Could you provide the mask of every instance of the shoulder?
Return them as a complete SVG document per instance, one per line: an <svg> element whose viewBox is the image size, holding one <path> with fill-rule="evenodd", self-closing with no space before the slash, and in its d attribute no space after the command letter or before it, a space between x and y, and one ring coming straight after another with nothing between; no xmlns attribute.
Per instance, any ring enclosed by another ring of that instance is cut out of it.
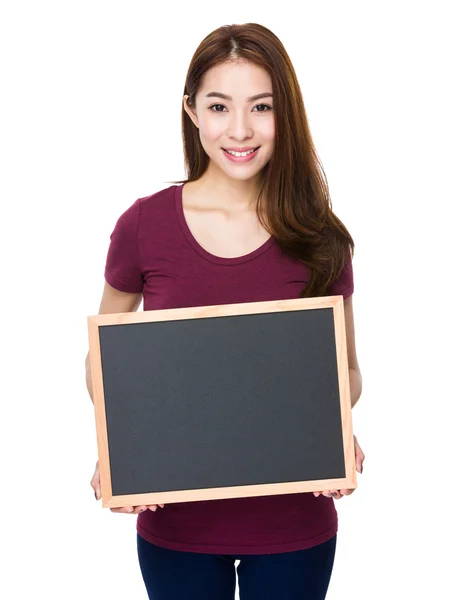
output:
<svg viewBox="0 0 471 600"><path fill-rule="evenodd" d="M174 209L176 193L178 189L178 185L172 185L150 195L140 198L136 201L137 207L141 217L149 217L155 214L161 214Z"/></svg>
<svg viewBox="0 0 471 600"><path fill-rule="evenodd" d="M148 223L155 223L156 219L160 221L165 218L170 211L174 210L175 200L175 194L177 186L173 185L152 194L148 196L140 197L136 200L118 216L115 227L116 230L125 230L131 232L136 232L141 229L142 225Z"/></svg>
<svg viewBox="0 0 471 600"><path fill-rule="evenodd" d="M131 204L119 217L123 217L136 218L143 213L148 214L161 210L168 210L168 208L174 205L174 203L176 192L178 186L173 185L147 196L140 197Z"/></svg>
<svg viewBox="0 0 471 600"><path fill-rule="evenodd" d="M354 292L354 280L352 258L351 252L348 250L343 268L337 279L330 285L327 291L328 295L343 295L345 299L349 298Z"/></svg>

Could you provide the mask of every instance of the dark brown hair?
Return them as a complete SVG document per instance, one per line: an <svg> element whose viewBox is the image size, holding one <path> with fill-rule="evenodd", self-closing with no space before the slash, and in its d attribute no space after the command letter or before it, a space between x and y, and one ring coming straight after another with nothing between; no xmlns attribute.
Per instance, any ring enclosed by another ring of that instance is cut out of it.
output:
<svg viewBox="0 0 471 600"><path fill-rule="evenodd" d="M264 26L254 23L221 26L203 39L191 59L184 87L184 95L188 94L188 104L192 106L205 74L212 67L231 60L246 60L262 68L272 77L275 133L273 154L263 170L261 187L257 202L257 213L260 221L287 254L300 260L310 268L311 274L310 280L301 293L301 297L326 295L329 285L338 278L349 252L353 255L354 242L347 229L333 211L326 177L312 141L301 90L290 58L278 37ZM182 184L199 179L208 167L209 159L200 142L198 129L182 107L182 131L185 167L189 179L172 182Z"/></svg>

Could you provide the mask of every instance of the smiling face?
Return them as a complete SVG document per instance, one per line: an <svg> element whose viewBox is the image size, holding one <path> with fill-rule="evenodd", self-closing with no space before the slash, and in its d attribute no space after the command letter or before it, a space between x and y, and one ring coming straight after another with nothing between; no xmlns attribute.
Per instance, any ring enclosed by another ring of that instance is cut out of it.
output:
<svg viewBox="0 0 471 600"><path fill-rule="evenodd" d="M224 63L208 70L196 95L196 108L189 107L186 100L189 96L184 95L184 108L199 131L201 143L210 160L209 168L218 170L231 179L247 181L257 176L270 159L273 151L275 128L271 79L267 72L252 63L238 60ZM228 149L244 151L258 149L246 156L234 156L227 152Z"/></svg>

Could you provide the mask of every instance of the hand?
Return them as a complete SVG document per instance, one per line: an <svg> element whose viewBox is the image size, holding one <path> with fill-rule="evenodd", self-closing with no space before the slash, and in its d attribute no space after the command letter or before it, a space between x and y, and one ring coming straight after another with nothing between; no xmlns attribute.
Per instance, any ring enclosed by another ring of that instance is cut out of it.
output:
<svg viewBox="0 0 471 600"><path fill-rule="evenodd" d="M110 508L111 512L120 513L133 514L137 514L143 512L147 509L152 510L154 513L157 509L157 506L164 507L164 504L160 504L156 505L146 505L131 507L133 506L114 508ZM99 500L101 497L100 480L99 467L99 461L97 461L95 471L90 483L95 493L96 500Z"/></svg>
<svg viewBox="0 0 471 600"><path fill-rule="evenodd" d="M341 499L345 495L351 495L355 489L342 489L340 490L333 490L318 492L320 491L313 492L314 496L317 497L321 494L326 497L332 497L335 499ZM363 463L365 456L363 452L358 443L356 436L354 436L354 441L355 455L356 469L359 473L363 473Z"/></svg>

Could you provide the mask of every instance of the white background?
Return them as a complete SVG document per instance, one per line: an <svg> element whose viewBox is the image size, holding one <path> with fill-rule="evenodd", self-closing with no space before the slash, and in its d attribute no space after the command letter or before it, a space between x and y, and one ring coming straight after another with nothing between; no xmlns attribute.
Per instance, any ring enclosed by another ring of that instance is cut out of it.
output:
<svg viewBox="0 0 471 600"><path fill-rule="evenodd" d="M135 549L135 516L113 514L96 503L89 483L97 456L93 408L85 386L84 360L88 347L86 316L98 312L108 240L117 218L135 199L169 186L168 180L184 178L180 119L184 80L191 57L203 37L223 24L258 22L270 28L282 40L294 64L304 96L312 134L328 177L334 208L356 240L354 302L357 350L364 381L363 395L353 412L354 430L367 456L356 493L336 502L340 524L336 558L328 598L392 599L465 597L468 588L470 519L469 368L469 242L470 162L469 23L465 17L465 2L402 1L189 3L100 1L3 2L0 14L1 117L2 399L1 440L2 472L1 546L3 550L1 595L9 600L42 597L52 599L146 598Z"/></svg>

